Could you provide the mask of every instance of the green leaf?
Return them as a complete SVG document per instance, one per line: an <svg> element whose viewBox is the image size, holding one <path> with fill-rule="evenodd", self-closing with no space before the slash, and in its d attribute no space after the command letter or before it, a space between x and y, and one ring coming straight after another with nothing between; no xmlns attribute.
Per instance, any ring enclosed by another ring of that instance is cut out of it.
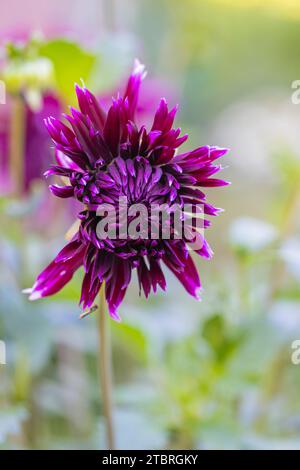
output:
<svg viewBox="0 0 300 470"><path fill-rule="evenodd" d="M143 332L138 328L133 325L127 324L124 322L116 324L113 322L112 326L114 338L116 340L119 347L124 346L127 353L131 354L134 358L140 362L144 363L146 361L147 353L147 341L145 337Z"/></svg>
<svg viewBox="0 0 300 470"><path fill-rule="evenodd" d="M66 39L55 39L40 45L40 55L48 58L52 61L53 65L56 84L59 92L64 98L68 104L73 104L75 101L74 82L80 82L80 80L87 81L96 62L96 58L94 54L89 51L83 49L76 43Z"/></svg>

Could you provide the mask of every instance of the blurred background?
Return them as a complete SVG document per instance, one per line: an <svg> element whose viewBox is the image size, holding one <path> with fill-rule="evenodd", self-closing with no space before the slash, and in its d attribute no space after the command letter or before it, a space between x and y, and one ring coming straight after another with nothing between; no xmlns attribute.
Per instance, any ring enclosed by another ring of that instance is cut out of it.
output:
<svg viewBox="0 0 300 470"><path fill-rule="evenodd" d="M56 297L31 303L21 293L22 289L31 286L36 275L65 243L64 236L76 217L77 207L50 195L42 174L53 160L51 143L44 128L43 117L50 115L57 116L75 102L74 83L83 80L104 103L122 87L136 56L146 65L149 74L144 82L139 113L149 123L160 97L165 96L171 104L180 103L177 122L190 136L186 149L208 144L231 148L230 155L223 159L224 177L233 183L228 189L209 190L209 200L225 210L205 233L216 254L211 262L197 260L204 289L202 302L198 303L189 297L172 277L168 275L168 292L145 299L139 298L137 286L133 283L120 310L123 321L120 325L110 321L113 347L115 423L118 449L300 449L300 366L291 361L293 340L300 339L300 106L292 102L292 82L300 78L300 3L294 0L186 0L180 3L169 0L64 0L40 1L1 0L0 35L1 44L0 77L6 87L6 104L0 104L0 339L6 342L7 365L0 365L0 449L105 449L102 408L97 371L97 343L96 320L93 316L80 320L78 302L82 272ZM24 139L22 164L16 165L16 132L22 132Z"/></svg>

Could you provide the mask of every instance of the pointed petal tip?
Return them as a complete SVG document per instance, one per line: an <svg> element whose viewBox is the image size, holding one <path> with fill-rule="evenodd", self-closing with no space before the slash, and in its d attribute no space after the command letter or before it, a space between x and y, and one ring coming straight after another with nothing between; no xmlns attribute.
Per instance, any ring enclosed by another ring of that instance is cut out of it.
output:
<svg viewBox="0 0 300 470"><path fill-rule="evenodd" d="M115 322L121 323L122 321L121 317L118 314L114 307L109 307L109 314L113 320L117 321Z"/></svg>
<svg viewBox="0 0 300 470"><path fill-rule="evenodd" d="M75 91L77 92L77 90L80 92L84 92L86 89L85 84L83 78L80 78L81 85L79 85L76 81L74 84Z"/></svg>
<svg viewBox="0 0 300 470"><path fill-rule="evenodd" d="M42 296L41 292L37 291L32 291L28 299L31 301L34 301L40 299Z"/></svg>
<svg viewBox="0 0 300 470"><path fill-rule="evenodd" d="M216 216L219 216L220 214L225 212L225 209L221 208L215 208L216 210Z"/></svg>
<svg viewBox="0 0 300 470"><path fill-rule="evenodd" d="M32 288L26 288L21 291L23 294L27 294L27 295L32 293Z"/></svg>
<svg viewBox="0 0 300 470"><path fill-rule="evenodd" d="M226 153L230 151L230 148L226 147L214 146L209 146L211 150L218 151L218 152L222 152Z"/></svg>
<svg viewBox="0 0 300 470"><path fill-rule="evenodd" d="M145 70L145 65L142 63L140 61L137 57L136 59L135 57L133 70L132 74L135 75L140 75L142 80L146 77L147 73L146 68Z"/></svg>
<svg viewBox="0 0 300 470"><path fill-rule="evenodd" d="M200 302L202 301L202 299L201 295L203 291L203 289L204 288L200 287L196 289L195 292L195 299Z"/></svg>

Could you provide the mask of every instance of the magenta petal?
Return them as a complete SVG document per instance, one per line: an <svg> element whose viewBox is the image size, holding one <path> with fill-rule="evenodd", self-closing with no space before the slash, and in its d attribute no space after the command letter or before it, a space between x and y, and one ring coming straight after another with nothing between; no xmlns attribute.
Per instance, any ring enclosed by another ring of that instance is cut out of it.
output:
<svg viewBox="0 0 300 470"><path fill-rule="evenodd" d="M98 278L93 282L92 283L91 271L90 271L85 274L82 285L82 289L81 294L80 303L84 309L88 308L92 306L95 300L95 299L99 292L101 287L101 283Z"/></svg>
<svg viewBox="0 0 300 470"><path fill-rule="evenodd" d="M228 153L228 149L226 148L215 147L211 147L210 150L210 157L209 155L210 161L213 161L221 157L227 153Z"/></svg>
<svg viewBox="0 0 300 470"><path fill-rule="evenodd" d="M131 271L128 267L126 260L124 261L115 257L113 261L111 271L109 275L106 280L106 287L105 294L109 309L109 313L115 320L120 321L120 316L116 313L118 308L124 298L131 276Z"/></svg>
<svg viewBox="0 0 300 470"><path fill-rule="evenodd" d="M175 270L173 266L167 257L163 258L164 262L167 266L174 274L182 284L189 294L190 294L198 300L200 299L198 290L199 291L201 287L200 279L194 263L190 255L189 254L186 260L184 268L182 271Z"/></svg>
<svg viewBox="0 0 300 470"><path fill-rule="evenodd" d="M218 179L210 178L208 179L203 179L197 180L197 186L206 187L217 187L230 185L230 182L228 182L224 180Z"/></svg>
<svg viewBox="0 0 300 470"><path fill-rule="evenodd" d="M158 260L152 259L150 257L150 275L151 273L153 291L156 292L157 285L159 285L163 291L164 290L166 289L166 281Z"/></svg>
<svg viewBox="0 0 300 470"><path fill-rule="evenodd" d="M136 60L133 72L129 78L123 97L124 101L127 97L128 103L128 119L133 119L135 112L137 106L140 86L142 81L145 76L145 68L143 64Z"/></svg>
<svg viewBox="0 0 300 470"><path fill-rule="evenodd" d="M38 277L34 285L30 291L30 300L35 300L42 297L53 295L62 289L71 279L78 268L82 265L83 257L83 252L82 248L74 251L72 256L65 259L60 259L62 255L62 251L54 261L52 261Z"/></svg>
<svg viewBox="0 0 300 470"><path fill-rule="evenodd" d="M104 127L103 134L105 138L106 143L108 146L113 156L118 156L119 151L120 139L121 135L120 118L120 112L119 108L120 104L115 101L108 111L107 119Z"/></svg>
<svg viewBox="0 0 300 470"><path fill-rule="evenodd" d="M94 95L90 91L85 88L81 88L76 83L75 89L77 96L80 109L82 113L88 116L95 129L102 131L105 123L106 118L106 114L99 103Z"/></svg>
<svg viewBox="0 0 300 470"><path fill-rule="evenodd" d="M49 188L52 193L56 196L62 198L69 198L74 196L74 188L71 186L66 186L50 185Z"/></svg>
<svg viewBox="0 0 300 470"><path fill-rule="evenodd" d="M56 157L57 162L61 167L69 169L76 171L81 171L81 169L71 158L66 155L61 151L56 149L55 155Z"/></svg>

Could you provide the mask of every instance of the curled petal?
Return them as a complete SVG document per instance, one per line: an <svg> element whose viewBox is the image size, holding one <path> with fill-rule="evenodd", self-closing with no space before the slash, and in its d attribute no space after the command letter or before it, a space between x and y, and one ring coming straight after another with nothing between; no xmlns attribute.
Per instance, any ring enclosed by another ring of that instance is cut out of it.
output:
<svg viewBox="0 0 300 470"><path fill-rule="evenodd" d="M30 294L29 300L33 300L52 295L60 291L72 278L75 272L82 264L84 251L83 246L78 243L77 247L74 251L75 246L72 241L64 250L66 252L60 252L57 257L53 260L37 278L32 288L26 291Z"/></svg>
<svg viewBox="0 0 300 470"><path fill-rule="evenodd" d="M56 196L62 198L69 198L74 196L74 188L71 186L66 186L50 185L49 188L52 193Z"/></svg>
<svg viewBox="0 0 300 470"><path fill-rule="evenodd" d="M71 158L66 155L61 151L57 149L56 148L55 154L57 162L61 167L72 170L77 171L81 171L81 169Z"/></svg>

